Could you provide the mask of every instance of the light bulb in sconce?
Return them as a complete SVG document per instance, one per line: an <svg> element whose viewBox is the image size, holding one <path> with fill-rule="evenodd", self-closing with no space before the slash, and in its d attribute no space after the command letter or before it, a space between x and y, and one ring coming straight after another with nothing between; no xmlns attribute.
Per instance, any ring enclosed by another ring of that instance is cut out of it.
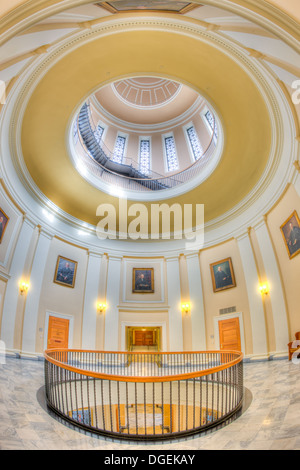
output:
<svg viewBox="0 0 300 470"><path fill-rule="evenodd" d="M181 306L182 311L186 313L187 315L190 310L190 304L188 303L183 303Z"/></svg>
<svg viewBox="0 0 300 470"><path fill-rule="evenodd" d="M99 302L97 305L97 310L99 313L103 313L106 309L107 305L104 303Z"/></svg>
<svg viewBox="0 0 300 470"><path fill-rule="evenodd" d="M21 281L19 285L20 293L22 295L27 293L29 289L29 283L25 282L26 281Z"/></svg>
<svg viewBox="0 0 300 470"><path fill-rule="evenodd" d="M263 282L265 283L261 283L259 287L260 293L263 295L267 295L269 292L269 286L267 282Z"/></svg>

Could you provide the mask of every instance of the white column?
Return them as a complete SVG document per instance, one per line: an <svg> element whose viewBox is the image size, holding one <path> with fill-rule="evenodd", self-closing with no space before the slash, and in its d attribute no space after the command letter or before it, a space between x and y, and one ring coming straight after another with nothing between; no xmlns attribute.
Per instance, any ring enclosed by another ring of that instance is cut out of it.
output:
<svg viewBox="0 0 300 470"><path fill-rule="evenodd" d="M253 355L266 355L268 352L266 329L265 315L262 297L259 291L259 278L252 248L248 232L246 232L237 238L237 241L242 262L246 285L247 290L250 313L252 331Z"/></svg>
<svg viewBox="0 0 300 470"><path fill-rule="evenodd" d="M33 223L27 219L24 218L14 253L9 274L10 278L7 283L6 291L4 300L1 333L1 338L5 343L7 349L12 349L14 342L14 335L16 314L19 294L19 283L23 276L25 265L27 255L33 235L35 227Z"/></svg>
<svg viewBox="0 0 300 470"><path fill-rule="evenodd" d="M121 264L122 262L121 258L115 257L109 257L108 262L107 284L106 299L107 308L105 314L105 342L104 346L106 351L118 351L119 340L118 336L119 328L119 307L118 309L120 294Z"/></svg>
<svg viewBox="0 0 300 470"><path fill-rule="evenodd" d="M166 259L167 269L167 288L169 311L169 339L170 351L183 351L183 328L182 323L181 300L180 278L179 265L179 260L176 256L176 258L170 258Z"/></svg>
<svg viewBox="0 0 300 470"><path fill-rule="evenodd" d="M188 281L190 296L191 309L192 341L192 347L194 351L206 350L206 338L205 319L202 284L199 259L199 253L195 253L186 255L187 268L188 272Z"/></svg>
<svg viewBox="0 0 300 470"><path fill-rule="evenodd" d="M46 264L49 250L52 238L52 236L41 230L39 234L30 276L30 288L28 292L25 307L23 328L22 337L22 353L34 354L36 343L36 330L38 318L40 297Z"/></svg>
<svg viewBox="0 0 300 470"><path fill-rule="evenodd" d="M270 290L269 294L272 308L275 333L276 352L282 353L287 351L287 344L289 340L287 314L282 283L278 266L272 243L265 221L264 219L254 227L263 260L267 280L270 286Z"/></svg>
<svg viewBox="0 0 300 470"><path fill-rule="evenodd" d="M96 349L96 333L97 311L96 307L99 295L101 261L102 257L100 254L89 252L89 257L87 271L85 290L84 306L83 311L82 334L82 349Z"/></svg>

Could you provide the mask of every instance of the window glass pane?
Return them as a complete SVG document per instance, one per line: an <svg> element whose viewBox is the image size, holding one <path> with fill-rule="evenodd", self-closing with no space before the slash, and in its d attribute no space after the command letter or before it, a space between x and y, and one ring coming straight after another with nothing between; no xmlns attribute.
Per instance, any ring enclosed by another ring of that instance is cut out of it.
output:
<svg viewBox="0 0 300 470"><path fill-rule="evenodd" d="M186 130L191 146L193 154L195 160L197 160L202 156L203 152L202 146L201 145L197 134L194 127L192 126Z"/></svg>
<svg viewBox="0 0 300 470"><path fill-rule="evenodd" d="M148 175L150 171L150 140L148 139L142 139L140 142L140 149L139 168L140 170L143 174Z"/></svg>
<svg viewBox="0 0 300 470"><path fill-rule="evenodd" d="M179 167L176 152L174 137L170 136L165 138L165 148L166 152L167 162L168 171L173 171L178 169Z"/></svg>
<svg viewBox="0 0 300 470"><path fill-rule="evenodd" d="M210 111L207 111L205 114L206 119L209 125L214 133L214 137L217 138L217 126L216 121L215 121L213 116Z"/></svg>
<svg viewBox="0 0 300 470"><path fill-rule="evenodd" d="M94 132L94 135L98 143L100 144L101 140L103 135L104 129L102 126L98 125Z"/></svg>
<svg viewBox="0 0 300 470"><path fill-rule="evenodd" d="M118 163L122 163L124 155L125 150L126 138L122 136L118 136L116 140L115 146L113 154L113 161L114 161Z"/></svg>
<svg viewBox="0 0 300 470"><path fill-rule="evenodd" d="M74 122L73 133L73 137L75 145L76 145L79 139L78 129L77 120Z"/></svg>

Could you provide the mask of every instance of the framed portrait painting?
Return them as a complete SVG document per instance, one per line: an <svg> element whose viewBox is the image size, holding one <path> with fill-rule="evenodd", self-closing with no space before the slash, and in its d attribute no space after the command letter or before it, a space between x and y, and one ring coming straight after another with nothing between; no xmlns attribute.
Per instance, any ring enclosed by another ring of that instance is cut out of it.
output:
<svg viewBox="0 0 300 470"><path fill-rule="evenodd" d="M154 293L154 268L133 268L132 291L134 293Z"/></svg>
<svg viewBox="0 0 300 470"><path fill-rule="evenodd" d="M280 227L281 231L288 254L290 259L294 257L300 253L300 221L296 209Z"/></svg>
<svg viewBox="0 0 300 470"><path fill-rule="evenodd" d="M216 292L231 288L236 286L236 283L232 263L231 258L227 258L215 263L210 264L210 268L211 272L213 287L213 291Z"/></svg>
<svg viewBox="0 0 300 470"><path fill-rule="evenodd" d="M2 242L5 231L9 220L9 218L1 208L0 211L0 243Z"/></svg>
<svg viewBox="0 0 300 470"><path fill-rule="evenodd" d="M63 257L62 256L58 256L56 267L55 271L54 282L58 284L73 288L75 284L76 273L77 269L77 262Z"/></svg>

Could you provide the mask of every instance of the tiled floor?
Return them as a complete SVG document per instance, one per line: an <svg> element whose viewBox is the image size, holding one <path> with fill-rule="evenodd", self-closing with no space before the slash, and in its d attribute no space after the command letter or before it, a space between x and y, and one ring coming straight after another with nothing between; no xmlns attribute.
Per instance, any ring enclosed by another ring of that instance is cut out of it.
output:
<svg viewBox="0 0 300 470"><path fill-rule="evenodd" d="M0 450L52 450L123 450L195 450L199 449L220 450L255 449L268 450L300 450L300 365L284 360L244 364L245 403L241 417L220 429L180 440L154 443L119 441L92 435L73 428L48 413L44 401L43 384L44 386L43 362L20 359L6 358L6 364L0 364Z"/></svg>

